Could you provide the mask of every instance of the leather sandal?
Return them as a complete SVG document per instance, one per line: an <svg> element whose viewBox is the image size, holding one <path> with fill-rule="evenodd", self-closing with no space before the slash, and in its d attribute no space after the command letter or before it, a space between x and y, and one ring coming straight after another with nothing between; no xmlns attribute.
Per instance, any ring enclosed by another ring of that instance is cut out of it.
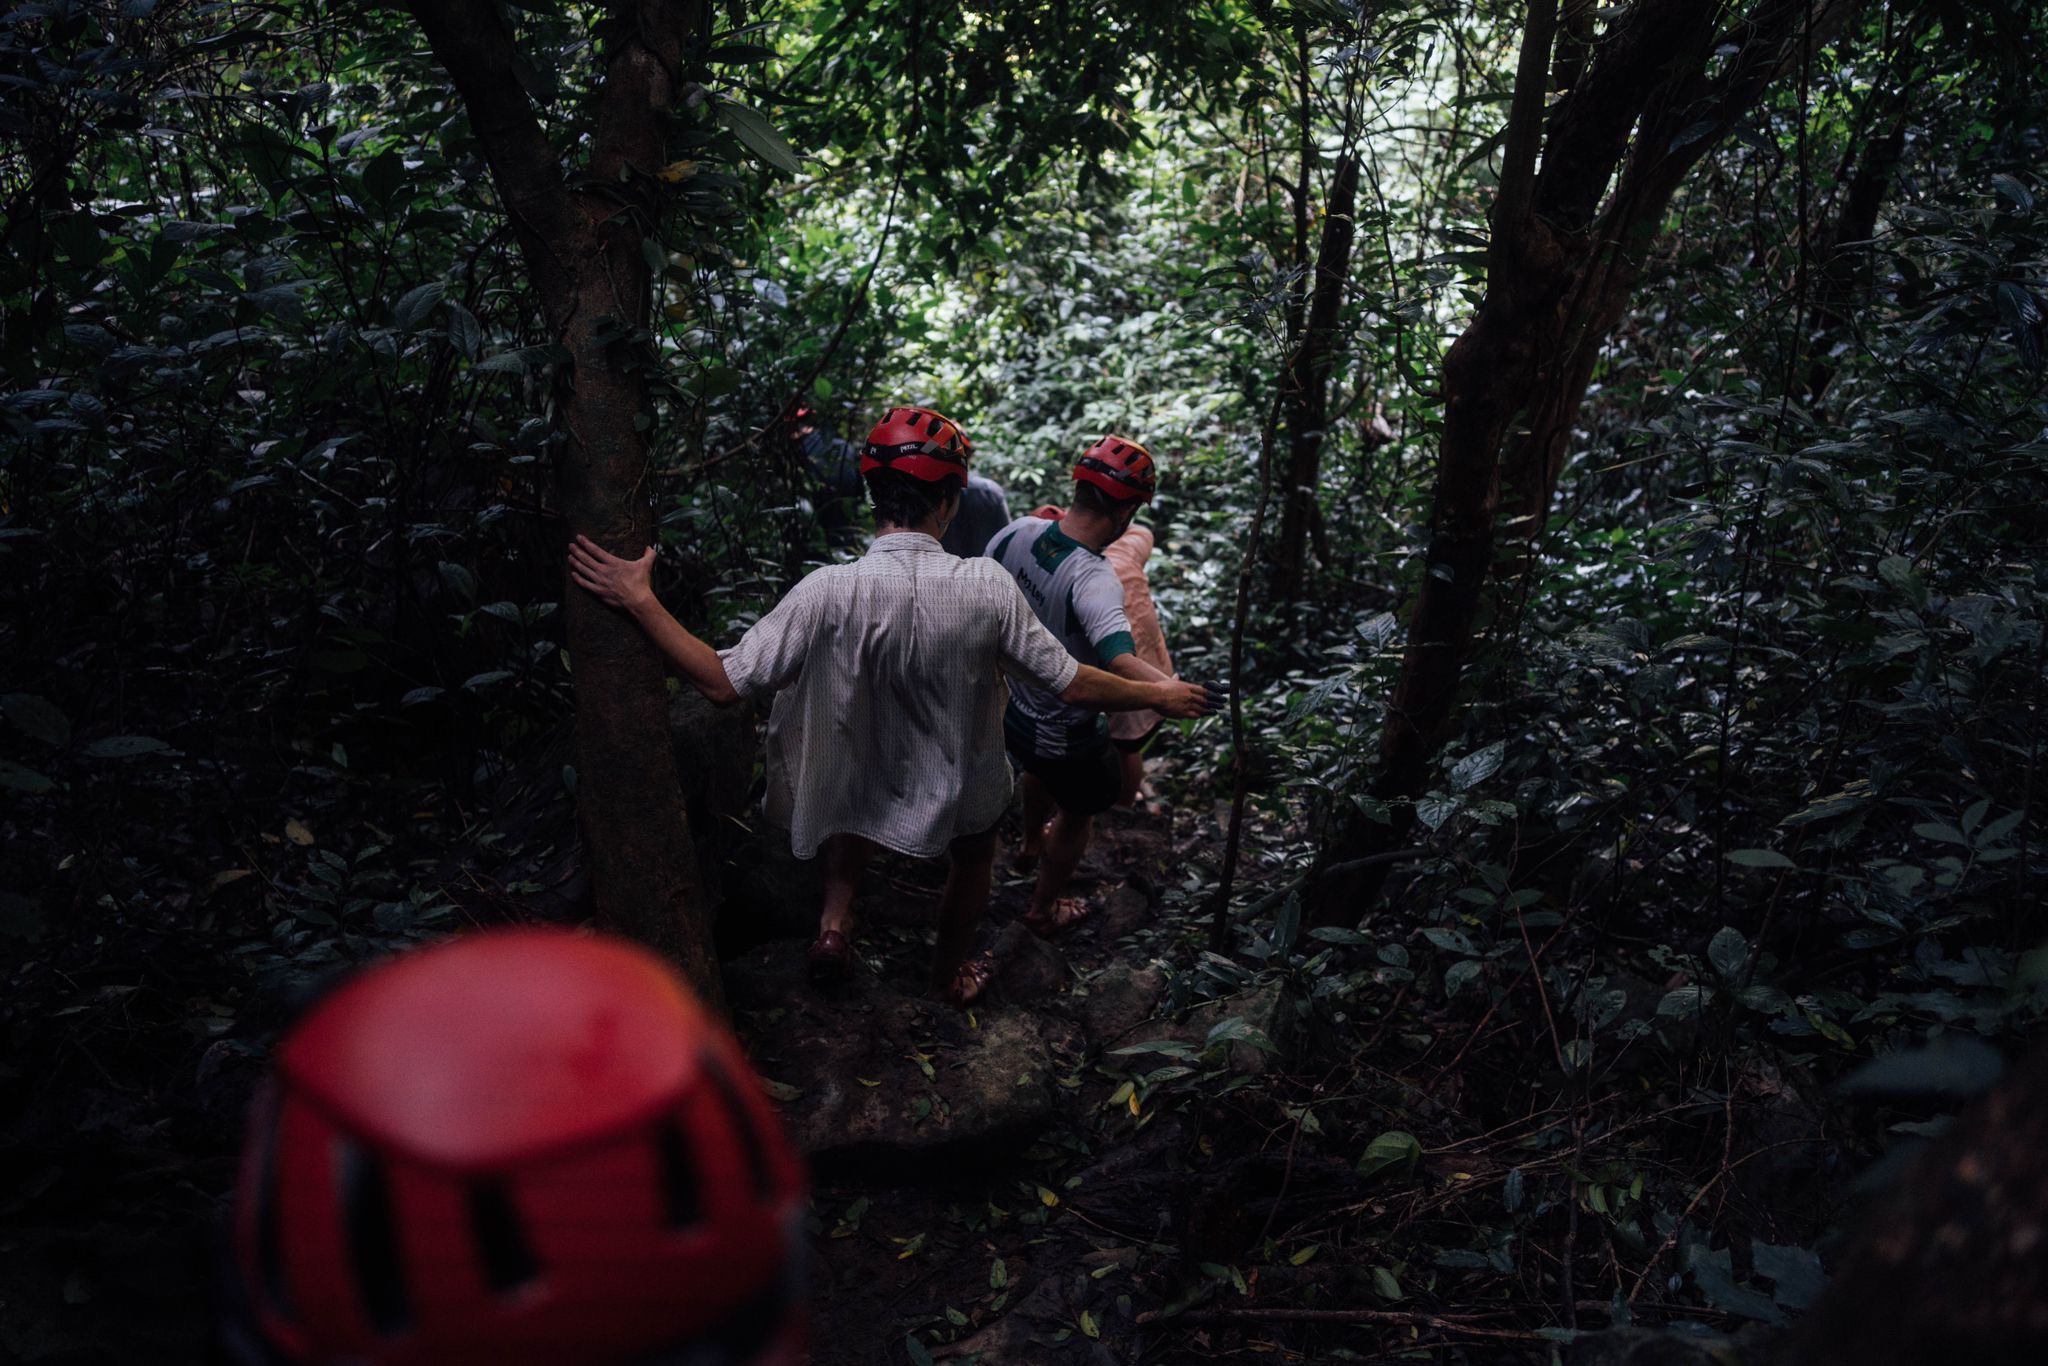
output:
<svg viewBox="0 0 2048 1366"><path fill-rule="evenodd" d="M1056 899L1044 912L1028 912L1022 919L1026 927L1041 937L1050 937L1071 927L1093 914L1095 907L1088 901L1079 897L1063 897Z"/></svg>
<svg viewBox="0 0 2048 1366"><path fill-rule="evenodd" d="M854 973L854 953L849 937L839 930L826 930L820 934L808 951L808 970L811 981L816 985L830 985L846 982Z"/></svg>
<svg viewBox="0 0 2048 1366"><path fill-rule="evenodd" d="M992 956L984 952L971 956L957 967L942 993L943 999L956 1008L965 1009L984 995L995 974L996 966Z"/></svg>

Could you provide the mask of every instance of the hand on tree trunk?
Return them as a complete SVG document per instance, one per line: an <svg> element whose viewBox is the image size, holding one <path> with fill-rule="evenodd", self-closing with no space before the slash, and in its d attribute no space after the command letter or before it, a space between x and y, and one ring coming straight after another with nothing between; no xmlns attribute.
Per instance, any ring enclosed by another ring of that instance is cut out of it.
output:
<svg viewBox="0 0 2048 1366"><path fill-rule="evenodd" d="M608 605L632 613L640 610L654 599L651 578L656 549L651 543L639 558L630 560L611 554L580 533L574 539L569 549L569 566L572 580Z"/></svg>

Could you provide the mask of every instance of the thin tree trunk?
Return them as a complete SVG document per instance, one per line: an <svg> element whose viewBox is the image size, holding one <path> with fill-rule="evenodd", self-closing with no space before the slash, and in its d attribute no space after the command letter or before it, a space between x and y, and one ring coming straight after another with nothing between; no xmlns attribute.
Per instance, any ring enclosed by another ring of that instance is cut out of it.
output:
<svg viewBox="0 0 2048 1366"><path fill-rule="evenodd" d="M1355 236L1355 208L1360 166L1356 152L1341 155L1334 169L1304 326L1283 378L1289 444L1279 541L1275 549L1275 587L1278 600L1286 604L1298 596L1304 583L1308 534L1315 527L1321 452L1328 420L1328 388L1338 324Z"/></svg>
<svg viewBox="0 0 2048 1366"><path fill-rule="evenodd" d="M708 39L709 10L700 0L618 6L598 25L604 72L585 188L570 189L516 79L511 35L494 8L477 0L414 0L412 10L464 101L554 335L570 356L557 392L557 418L567 437L557 460L558 488L569 532L583 532L615 552L635 557L651 539L648 374L656 362L647 338L653 279L644 245L658 230L664 116L675 100L685 57ZM724 1002L711 937L710 913L695 858L668 735L664 666L642 633L626 618L570 584L564 576L564 617L575 682L578 809L602 923L671 957L714 1006Z"/></svg>

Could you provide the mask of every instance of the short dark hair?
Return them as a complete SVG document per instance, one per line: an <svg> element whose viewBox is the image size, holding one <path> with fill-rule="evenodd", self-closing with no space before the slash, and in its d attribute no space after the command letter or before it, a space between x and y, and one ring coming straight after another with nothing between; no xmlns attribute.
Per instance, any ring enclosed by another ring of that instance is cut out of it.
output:
<svg viewBox="0 0 2048 1366"><path fill-rule="evenodd" d="M1077 509L1092 513L1114 517L1128 510L1134 511L1138 505L1138 500L1121 500L1113 498L1105 491L1091 481L1077 480L1074 487L1074 505Z"/></svg>
<svg viewBox="0 0 2048 1366"><path fill-rule="evenodd" d="M932 515L946 498L960 493L965 487L965 477L952 475L935 482L922 480L902 472L885 468L872 471L865 476L870 500L878 523L908 528L915 526Z"/></svg>

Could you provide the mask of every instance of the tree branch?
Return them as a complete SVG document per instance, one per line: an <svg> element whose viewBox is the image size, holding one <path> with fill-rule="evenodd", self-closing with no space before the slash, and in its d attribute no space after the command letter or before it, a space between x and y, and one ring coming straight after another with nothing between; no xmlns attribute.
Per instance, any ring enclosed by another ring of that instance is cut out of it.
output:
<svg viewBox="0 0 2048 1366"><path fill-rule="evenodd" d="M514 39L498 8L484 0L407 0L407 5L460 95L548 314L558 321L567 307L570 274L564 260L577 225L557 154L542 130L518 77Z"/></svg>
<svg viewBox="0 0 2048 1366"><path fill-rule="evenodd" d="M1520 49L1516 79L1505 136L1502 169L1492 219L1494 263L1490 263L1490 276L1509 264L1504 256L1530 206L1543 125L1544 108L1549 86L1550 53L1557 19L1557 0L1530 0Z"/></svg>

